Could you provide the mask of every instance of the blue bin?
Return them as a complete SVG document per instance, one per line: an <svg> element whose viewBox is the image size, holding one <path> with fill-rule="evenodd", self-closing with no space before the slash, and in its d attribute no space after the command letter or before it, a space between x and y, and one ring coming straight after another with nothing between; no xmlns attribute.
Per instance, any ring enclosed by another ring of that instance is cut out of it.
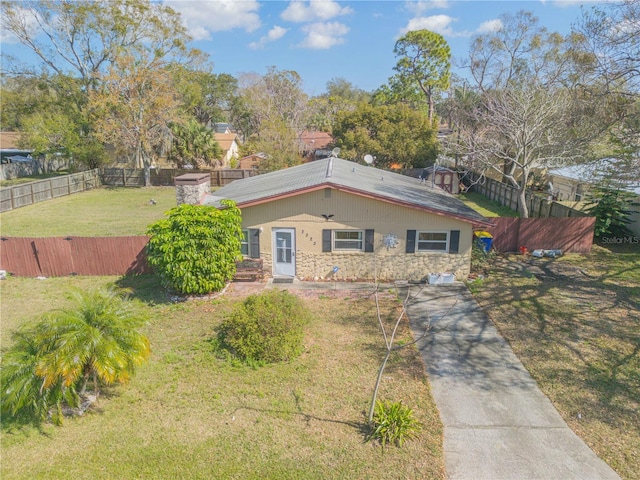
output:
<svg viewBox="0 0 640 480"><path fill-rule="evenodd" d="M490 233L485 231L475 232L475 237L476 235L478 245L485 253L489 252L492 246L493 237Z"/></svg>

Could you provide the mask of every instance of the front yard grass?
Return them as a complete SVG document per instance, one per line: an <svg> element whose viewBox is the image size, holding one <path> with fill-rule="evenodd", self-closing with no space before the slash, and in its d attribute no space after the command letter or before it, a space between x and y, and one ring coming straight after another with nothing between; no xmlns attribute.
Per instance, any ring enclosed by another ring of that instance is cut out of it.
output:
<svg viewBox="0 0 640 480"><path fill-rule="evenodd" d="M3 236L43 237L72 235L77 236L111 236L144 235L148 225L164 217L165 212L176 206L176 195L174 187L157 187L135 188L103 187L42 202L1 213L0 218L1 232Z"/></svg>
<svg viewBox="0 0 640 480"><path fill-rule="evenodd" d="M152 357L128 385L106 389L95 408L84 416L65 420L64 427L45 426L42 432L30 428L13 430L3 424L0 475L2 479L103 478L210 478L241 479L444 478L442 426L430 392L421 357L415 348L402 349L386 368L379 399L401 401L412 408L425 427L419 439L405 443L404 448L381 448L365 441L365 420L377 372L385 351L375 314L375 305L372 296L341 291L307 292L303 298L315 316L305 334L305 352L296 360L255 369L226 363L212 349L212 338L225 313L246 294L235 284L221 298L169 303L152 276L131 278L99 277L50 278L45 280L10 278L2 282L1 329L3 340L11 329L40 313L67 303L62 292L71 284L84 288L115 281L133 288L139 305L152 319L144 331L151 341ZM399 301L388 292L382 302L387 321L392 322L399 310ZM412 336L405 322L399 341L406 341ZM25 312L24 303L26 294L33 302Z"/></svg>
<svg viewBox="0 0 640 480"><path fill-rule="evenodd" d="M569 425L595 452L625 479L640 479L640 252L636 249L627 253L615 253L595 245L590 256L570 255L556 259L532 259L514 255L498 257L487 279L471 283L470 289L529 371Z"/></svg>

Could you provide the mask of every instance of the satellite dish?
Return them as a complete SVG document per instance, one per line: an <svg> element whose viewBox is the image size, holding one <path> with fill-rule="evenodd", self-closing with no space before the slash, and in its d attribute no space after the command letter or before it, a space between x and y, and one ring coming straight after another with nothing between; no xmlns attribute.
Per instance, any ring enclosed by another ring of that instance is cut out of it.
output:
<svg viewBox="0 0 640 480"><path fill-rule="evenodd" d="M371 165L372 164L374 160L372 155L368 154L367 153L364 157L364 161L369 165Z"/></svg>
<svg viewBox="0 0 640 480"><path fill-rule="evenodd" d="M339 147L334 147L331 153L331 156L336 157L340 154L341 149Z"/></svg>

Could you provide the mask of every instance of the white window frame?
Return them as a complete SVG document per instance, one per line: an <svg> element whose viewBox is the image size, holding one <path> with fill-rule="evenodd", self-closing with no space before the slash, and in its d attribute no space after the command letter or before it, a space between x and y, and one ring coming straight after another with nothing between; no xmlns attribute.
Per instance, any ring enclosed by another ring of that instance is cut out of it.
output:
<svg viewBox="0 0 640 480"><path fill-rule="evenodd" d="M434 252L445 253L449 252L449 247L451 235L450 236L450 231L416 231L415 250L417 252ZM438 243L443 244L445 248L443 249L420 248L420 235L424 233L429 234L446 234L446 241L438 240L422 240L422 242Z"/></svg>
<svg viewBox="0 0 640 480"><path fill-rule="evenodd" d="M332 230L332 249L335 251L364 251L365 243L365 230L353 230L344 229L340 230ZM359 239L336 239L338 233L358 233ZM349 248L339 247L338 244L340 242L360 242L360 248Z"/></svg>
<svg viewBox="0 0 640 480"><path fill-rule="evenodd" d="M250 235L249 229L242 229L241 246L241 253L243 257L248 257L250 253L249 235ZM245 249L246 247L246 251L245 253Z"/></svg>

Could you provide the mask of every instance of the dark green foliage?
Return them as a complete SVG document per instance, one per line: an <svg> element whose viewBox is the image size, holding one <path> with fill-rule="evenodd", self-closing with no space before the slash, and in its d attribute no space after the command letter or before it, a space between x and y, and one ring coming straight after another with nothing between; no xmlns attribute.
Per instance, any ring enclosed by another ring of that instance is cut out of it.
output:
<svg viewBox="0 0 640 480"><path fill-rule="evenodd" d="M214 207L185 204L170 210L167 218L152 224L148 229L148 233L151 237L147 249L149 263L159 276L164 287L183 294L204 294L221 290L232 278L235 273L235 262L240 256L240 240L242 236L240 211L232 201L224 201L224 208L219 210Z"/></svg>
<svg viewBox="0 0 640 480"><path fill-rule="evenodd" d="M218 338L221 346L243 360L252 363L258 362L271 363L293 359L303 351L303 327L309 321L310 313L299 298L285 291L271 290L258 295L252 295L246 298L225 320L220 326Z"/></svg>
<svg viewBox="0 0 640 480"><path fill-rule="evenodd" d="M378 401L375 408L371 433L368 438L370 440L378 440L381 444L383 448L389 444L394 444L400 447L407 440L413 439L419 436L422 426L413 416L413 412L409 407L402 404L402 402L382 402Z"/></svg>
<svg viewBox="0 0 640 480"><path fill-rule="evenodd" d="M628 209L635 195L630 192L602 186L593 190L589 196L588 201L591 205L586 211L591 215L596 217L595 231L594 232L595 237L601 237L609 235L623 237L628 236L632 233L627 226L630 222L629 216L631 212Z"/></svg>
<svg viewBox="0 0 640 480"><path fill-rule="evenodd" d="M340 157L360 162L367 153L376 157L375 167L388 168L395 163L403 168L413 168L424 167L434 162L438 152L437 130L433 128L425 115L402 104L386 105L378 106L360 103L355 110L338 112L332 132L336 145L342 149Z"/></svg>

